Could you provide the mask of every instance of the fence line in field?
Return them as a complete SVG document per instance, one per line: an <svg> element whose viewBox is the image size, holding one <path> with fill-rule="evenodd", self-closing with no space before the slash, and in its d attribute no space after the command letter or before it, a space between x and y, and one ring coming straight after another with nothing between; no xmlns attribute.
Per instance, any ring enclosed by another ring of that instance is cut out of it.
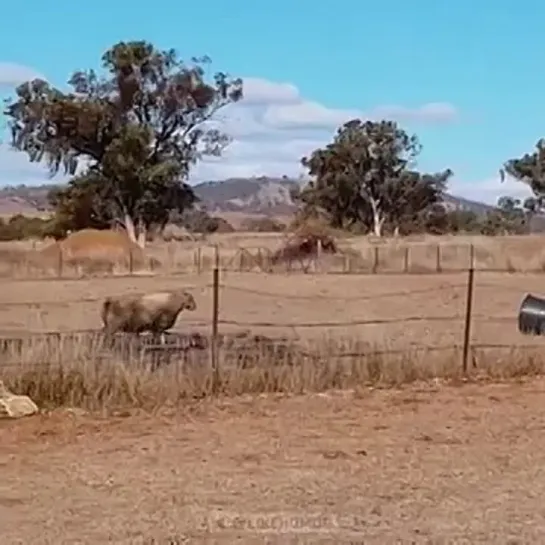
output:
<svg viewBox="0 0 545 545"><path fill-rule="evenodd" d="M355 296L345 296L319 295L319 300L344 301L356 301L360 302L380 299L401 297L413 295L433 293L443 291L443 287L407 290ZM229 290L264 297L269 297L278 300L292 300L311 301L316 300L317 296L308 295L290 294L252 289L230 284L224 282L219 284L219 290ZM86 297L72 300L66 299L61 300L19 301L0 301L0 308L15 307L63 306L73 304L102 302L104 298L100 297ZM184 284L182 288L186 290L205 289L214 289L214 284L212 283L202 285L192 284L194 285ZM463 288L467 287L465 283L449 284L449 289Z"/></svg>
<svg viewBox="0 0 545 545"><path fill-rule="evenodd" d="M47 264L25 260L9 262L0 260L1 275L7 278L36 279L61 279L70 280L80 277L116 278L138 276L202 274L213 270L217 261L223 272L248 272L261 273L348 274L361 275L412 274L416 275L460 273L468 270L470 260L474 269L498 272L518 272L512 267L477 267L475 263L475 249L473 244L442 244L410 243L401 245L369 246L368 251L349 250L335 254L328 254L322 250L320 243L315 251L307 255L286 257L275 262L272 250L262 247L238 247L234 249L223 248L219 246L202 246L192 249L181 249L188 259L176 263L174 250L169 252L166 261L153 265L138 261L130 251L124 262L116 263L92 259L69 260L59 251L57 262ZM545 273L545 266L523 271L530 273ZM425 258L413 259L418 249L425 250ZM445 257L445 253L454 249L456 259ZM321 258L330 257L328 263ZM462 265L453 266L453 261Z"/></svg>
<svg viewBox="0 0 545 545"><path fill-rule="evenodd" d="M252 289L220 282L220 260L218 251L212 276L212 283L195 287L212 289L213 299L211 320L181 321L187 325L196 325L200 327L211 327L211 361L215 370L219 364L218 357L219 325L224 325L251 328L319 328L346 328L352 326L379 325L409 322L461 322L463 326L460 336L461 343L447 346L431 346L424 344L413 344L408 347L392 350L373 352L378 354L399 353L417 349L430 351L453 350L462 350L461 363L463 371L467 373L472 349L485 349L490 348L503 349L515 347L498 344L472 343L471 335L474 318L486 318L487 322L516 322L516 316L489 316L485 314L474 314L473 307L475 270L473 266L474 255L471 253L471 266L464 272L467 276L466 282L448 286L448 289L457 288L465 288L465 313L446 316L412 316L377 319L357 320L330 322L297 322L291 323L267 321L245 321L220 319L221 290L232 290L249 293L258 296L271 297L279 299L297 299L302 300L321 299L321 296L292 295ZM443 286L439 288L396 291L353 297L339 296L341 297L328 296L323 299L342 301L351 300L362 301L392 297L401 297L416 294L428 294L445 289ZM47 306L46 302L25 303L21 302L0 302L0 309L12 306ZM497 284L484 282L482 286L495 288L505 288ZM78 302L98 302L99 298L86 298ZM64 305L76 302L64 301L53 304ZM536 345L522 345L515 348L533 347L535 349ZM504 286L507 289L521 291L517 288ZM62 336L60 332L50 332L50 334ZM35 332L39 337L45 334ZM346 354L340 357L350 357Z"/></svg>

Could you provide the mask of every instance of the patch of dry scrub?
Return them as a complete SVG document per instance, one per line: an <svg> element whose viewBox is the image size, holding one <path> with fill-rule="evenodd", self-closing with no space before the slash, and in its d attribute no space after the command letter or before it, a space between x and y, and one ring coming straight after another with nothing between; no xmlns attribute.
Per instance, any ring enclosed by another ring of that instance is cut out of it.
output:
<svg viewBox="0 0 545 545"><path fill-rule="evenodd" d="M46 248L29 250L32 244L16 243L0 243L0 277L90 276L144 271L198 273L210 272L216 261L215 253L219 251L220 265L224 270L286 272L300 270L339 273L425 273L467 270L470 265L473 246L473 264L477 270L491 270L517 272L545 271L545 237L537 235L496 237L455 235L435 236L425 235L395 238L376 238L369 236L350 236L327 227L317 220L297 225L289 234L271 233L246 233L242 232L210 235L204 240L183 240L172 236L168 242L157 240L148 244L144 252L137 246L132 244L123 233L87 230L75 233L59 244L49 244ZM319 239L321 243L321 259L317 260Z"/></svg>
<svg viewBox="0 0 545 545"><path fill-rule="evenodd" d="M207 343L189 343L170 352L135 350L122 352L105 349L99 339L50 338L2 346L3 370L2 379L11 390L18 394L28 395L41 407L67 406L106 411L122 408L141 408L151 410L213 395L231 396L272 392L292 393L317 392L333 389L364 389L370 387L391 387L422 380L441 379L458 381L463 377L460 350L415 350L378 352L377 347L354 339L333 339L307 345L250 335L222 338L219 346L217 371L212 365ZM514 348L510 350L477 350L472 353L473 375L492 380L543 374L544 360L538 348L531 351Z"/></svg>
<svg viewBox="0 0 545 545"><path fill-rule="evenodd" d="M137 272L141 270L156 269L161 265L157 259L147 257L142 249L128 238L123 231L85 229L71 234L65 239L51 244L41 249L25 251L13 251L8 255L0 256L6 258L12 265L12 272L14 276L44 275L49 276L83 276L132 272Z"/></svg>

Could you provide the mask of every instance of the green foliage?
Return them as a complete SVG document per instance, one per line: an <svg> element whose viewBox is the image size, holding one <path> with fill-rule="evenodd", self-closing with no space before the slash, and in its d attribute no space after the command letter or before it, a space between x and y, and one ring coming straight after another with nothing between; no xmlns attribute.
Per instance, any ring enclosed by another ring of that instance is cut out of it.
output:
<svg viewBox="0 0 545 545"><path fill-rule="evenodd" d="M478 215L474 212L467 210L460 210L446 211L442 209L436 209L435 213L427 217L420 230L424 232L440 235L449 233L456 234L480 234L490 236L512 234L525 234L529 233L528 222L528 215L518 200L507 197L501 197L498 202L498 209L489 211L485 214Z"/></svg>
<svg viewBox="0 0 545 545"><path fill-rule="evenodd" d="M482 234L488 234L492 235L499 234L527 234L529 231L528 225L531 213L525 205L520 199L505 196L498 199L497 210L488 213L485 219Z"/></svg>
<svg viewBox="0 0 545 545"><path fill-rule="evenodd" d="M49 199L56 209L58 229L105 226L121 223L134 240L141 241L148 230L165 227L171 210L182 211L192 206L197 199L192 190L185 182L192 167L205 155L219 156L230 139L207 123L218 110L242 98L242 81L221 72L216 74L211 82L205 81L205 66L211 61L207 58L193 59L189 65L179 60L174 50L160 51L146 41L118 42L102 56L103 77L92 70L75 72L69 81L72 91L64 93L39 79L17 87L17 99L8 105L6 113L12 133L12 143L14 147L27 153L31 161L46 161L53 175L62 169L73 177L66 188L54 192ZM76 175L78 165L83 165L83 173Z"/></svg>
<svg viewBox="0 0 545 545"><path fill-rule="evenodd" d="M504 163L503 167L500 171L502 182L507 175L525 184L532 190L534 197L527 198L522 204L522 208L531 214L541 211L545 204L545 139L540 139L535 146L535 150L529 154L528 153L519 158L510 159ZM521 204L519 200L516 206L520 208Z"/></svg>
<svg viewBox="0 0 545 545"><path fill-rule="evenodd" d="M313 179L296 197L305 207L315 211L326 211L332 226L338 228L353 228L359 226L378 235L382 235L384 227L397 232L402 226L419 221L423 213L440 201L452 172L448 170L437 174L422 174L412 169L421 147L416 136L410 136L393 121L380 122L352 120L340 127L332 142L324 148L315 150L310 156L302 159L302 163L308 170Z"/></svg>
<svg viewBox="0 0 545 545"><path fill-rule="evenodd" d="M174 224L182 226L190 232L193 233L208 234L220 232L233 232L235 229L223 218L211 216L205 210L199 209L189 209L179 216L170 217Z"/></svg>
<svg viewBox="0 0 545 545"><path fill-rule="evenodd" d="M244 220L240 229L247 232L282 232L286 230L286 225L272 218L265 217L261 218L252 218Z"/></svg>
<svg viewBox="0 0 545 545"><path fill-rule="evenodd" d="M31 238L42 239L51 235L52 220L35 217L27 217L18 213L7 220L0 218L0 241L6 241L23 240Z"/></svg>

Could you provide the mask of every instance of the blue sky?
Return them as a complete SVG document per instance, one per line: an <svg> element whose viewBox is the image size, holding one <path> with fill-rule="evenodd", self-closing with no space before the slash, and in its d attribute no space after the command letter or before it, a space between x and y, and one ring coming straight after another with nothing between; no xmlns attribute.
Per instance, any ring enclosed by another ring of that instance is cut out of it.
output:
<svg viewBox="0 0 545 545"><path fill-rule="evenodd" d="M34 71L60 86L74 69L98 67L101 52L119 40L146 39L161 47L175 47L183 57L206 54L213 59L213 67L248 79L247 101L226 113L222 121L235 140L222 160L200 165L192 180L225 178L230 175L299 174L298 158L329 140L338 124L353 115L385 115L397 119L408 131L417 133L424 147L418 167L433 171L449 167L455 172L452 192L493 202L499 194L525 194L525 187L514 182L500 185L497 173L503 161L531 150L538 138L545 135L545 120L542 96L545 80L540 57L545 41L542 32L545 4L534 2L441 2L428 0L377 2L340 0L329 2L276 0L269 3L245 0L190 2L163 0L157 13L150 14L145 3L97 0L88 4L59 1L55 10L50 3L26 0L24 14L14 1L3 7L0 41L0 94L8 95L15 83ZM28 164L25 157L4 148L0 154L0 183L39 183L47 180L45 168Z"/></svg>

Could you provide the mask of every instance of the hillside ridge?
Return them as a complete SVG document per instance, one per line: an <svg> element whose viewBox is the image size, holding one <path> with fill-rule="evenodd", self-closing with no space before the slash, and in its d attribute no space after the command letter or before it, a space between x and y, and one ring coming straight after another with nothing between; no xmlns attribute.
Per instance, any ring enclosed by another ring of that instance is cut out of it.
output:
<svg viewBox="0 0 545 545"><path fill-rule="evenodd" d="M295 204L291 197L291 190L301 183L296 180L285 177L280 178L268 177L256 177L254 178L229 178L224 180L203 182L193 186L196 194L201 200L202 205L212 214L233 213L244 213L252 215L279 216L289 215L295 211ZM47 194L54 184L38 186L9 186L0 188L0 215L12 215L16 214L33 215L48 212ZM480 215L494 209L494 207L481 202L471 200L446 193L443 200L450 209L467 210L474 212Z"/></svg>

